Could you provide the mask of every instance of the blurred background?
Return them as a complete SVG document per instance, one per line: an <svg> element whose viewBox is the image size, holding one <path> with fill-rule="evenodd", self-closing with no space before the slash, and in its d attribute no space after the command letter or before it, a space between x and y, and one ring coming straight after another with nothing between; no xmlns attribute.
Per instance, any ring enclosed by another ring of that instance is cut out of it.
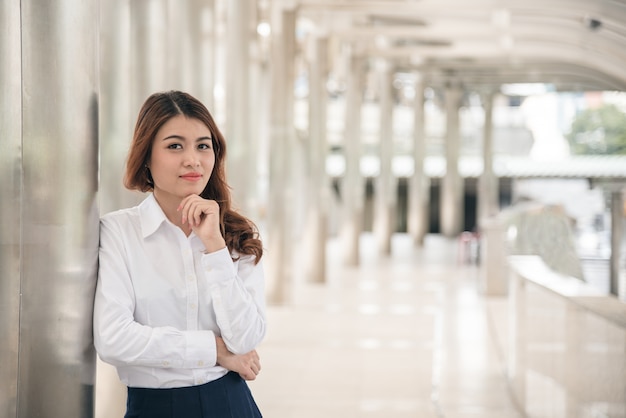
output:
<svg viewBox="0 0 626 418"><path fill-rule="evenodd" d="M112 368L96 360L91 338L91 306L96 279L99 215L140 202L145 196L122 188L125 159L139 107L153 91L183 90L202 100L214 116L228 143L227 174L237 208L258 224L265 247L269 334L260 349L265 371L250 385L266 417L626 417L626 251L624 233L626 164L626 2L615 0L78 0L3 0L0 6L0 324L0 417L111 417L124 415L125 391Z"/></svg>

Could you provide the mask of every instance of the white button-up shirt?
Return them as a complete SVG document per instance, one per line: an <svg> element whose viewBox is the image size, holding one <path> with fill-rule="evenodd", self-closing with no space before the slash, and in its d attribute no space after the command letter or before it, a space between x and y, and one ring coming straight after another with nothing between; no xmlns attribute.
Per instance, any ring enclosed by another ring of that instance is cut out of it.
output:
<svg viewBox="0 0 626 418"><path fill-rule="evenodd" d="M94 344L101 359L116 366L121 381L130 387L166 388L199 385L216 379L227 373L226 369L216 365L216 336L221 336L231 352L241 355L255 349L265 335L266 327L263 268L261 262L254 264L255 257L244 255L234 261L227 249L204 255L203 243L193 232L187 237L182 230L169 221L151 194L139 206L110 213L101 218L99 264L99 274L94 307Z"/></svg>

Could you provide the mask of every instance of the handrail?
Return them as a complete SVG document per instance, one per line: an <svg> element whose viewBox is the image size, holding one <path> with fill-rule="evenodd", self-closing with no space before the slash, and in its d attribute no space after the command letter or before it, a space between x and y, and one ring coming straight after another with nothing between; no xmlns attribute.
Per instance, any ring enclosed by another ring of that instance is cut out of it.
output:
<svg viewBox="0 0 626 418"><path fill-rule="evenodd" d="M551 270L539 256L528 255L507 257L510 270L508 302L509 312L509 335L506 353L507 373L513 396L529 418L548 416L558 418L586 416L610 417L626 415L626 304L580 280Z"/></svg>

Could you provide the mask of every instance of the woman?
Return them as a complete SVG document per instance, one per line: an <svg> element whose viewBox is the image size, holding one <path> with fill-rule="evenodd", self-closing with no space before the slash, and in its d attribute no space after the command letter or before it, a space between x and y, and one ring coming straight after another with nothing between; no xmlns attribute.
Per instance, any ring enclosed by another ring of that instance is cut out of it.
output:
<svg viewBox="0 0 626 418"><path fill-rule="evenodd" d="M127 417L175 418L212 417L261 417L245 381L255 379L261 368L255 349L265 335L264 279L261 258L263 250L254 225L232 209L228 186L224 178L225 142L207 109L196 99L185 93L173 91L154 94L147 99L140 111L128 157L124 182L127 188L152 193L138 206L104 215L101 220L99 275L94 310L94 343L102 360L116 366L120 379L128 386Z"/></svg>

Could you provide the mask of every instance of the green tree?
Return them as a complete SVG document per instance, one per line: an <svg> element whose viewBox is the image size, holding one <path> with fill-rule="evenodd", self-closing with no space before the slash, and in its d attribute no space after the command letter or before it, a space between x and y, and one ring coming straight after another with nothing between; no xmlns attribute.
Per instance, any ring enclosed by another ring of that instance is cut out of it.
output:
<svg viewBox="0 0 626 418"><path fill-rule="evenodd" d="M572 124L570 133L566 135L570 145L570 149L573 154L582 155L596 154L607 155L626 154L626 114L613 104L608 104L598 108L585 110L577 115Z"/></svg>

